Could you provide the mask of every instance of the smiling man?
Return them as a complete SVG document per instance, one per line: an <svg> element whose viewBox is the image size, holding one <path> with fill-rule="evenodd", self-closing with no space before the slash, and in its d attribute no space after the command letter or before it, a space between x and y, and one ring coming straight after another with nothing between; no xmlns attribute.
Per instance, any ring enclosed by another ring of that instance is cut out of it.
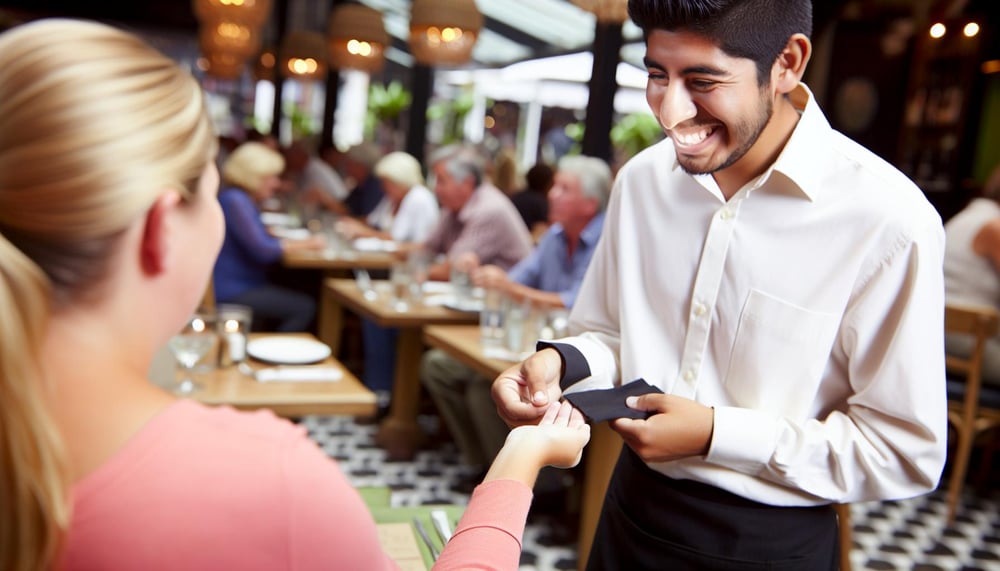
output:
<svg viewBox="0 0 1000 571"><path fill-rule="evenodd" d="M647 101L669 138L637 155L619 172L601 238L573 308L570 327L575 336L548 345L495 380L492 395L508 424L535 423L548 403L575 391L613 388L642 377L665 393L627 398L626 405L651 415L643 420L620 418L610 422L626 443L615 469L591 552L589 569L838 569L837 520L830 504L909 497L935 489L945 460L946 436L943 348L943 234L940 218L918 189L896 169L832 129L801 79L810 56L811 8L810 0L629 0L630 16L646 33Z"/></svg>

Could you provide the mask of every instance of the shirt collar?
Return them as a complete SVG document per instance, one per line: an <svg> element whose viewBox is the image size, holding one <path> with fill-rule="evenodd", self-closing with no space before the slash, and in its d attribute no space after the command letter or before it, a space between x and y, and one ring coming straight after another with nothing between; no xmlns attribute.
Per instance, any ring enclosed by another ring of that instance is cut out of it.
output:
<svg viewBox="0 0 1000 571"><path fill-rule="evenodd" d="M604 210L596 214L588 223L581 232L579 238L580 242L586 245L591 246L595 244L600 237L603 225L605 215ZM561 237L564 242L567 240L565 230L560 223L555 223L552 227L555 234Z"/></svg>
<svg viewBox="0 0 1000 571"><path fill-rule="evenodd" d="M799 194L812 201L818 197L821 191L820 181L824 175L824 153L818 150L828 148L830 144L829 135L832 129L810 90L804 83L800 83L788 96L793 105L800 113L800 118L777 160L762 175L747 184L755 188L767 184L772 190L783 191ZM693 177L699 179L706 188L713 189L721 196L721 192L710 175L697 175ZM673 166L675 171L681 168L675 152ZM772 176L775 172L780 176Z"/></svg>
<svg viewBox="0 0 1000 571"><path fill-rule="evenodd" d="M778 158L763 178L771 187L800 193L810 201L814 201L824 192L821 182L825 176L828 152L832 144L831 137L832 129L810 90L804 83L800 83L788 96L793 104L800 112L800 118L792 134ZM776 173L781 176L771 176Z"/></svg>

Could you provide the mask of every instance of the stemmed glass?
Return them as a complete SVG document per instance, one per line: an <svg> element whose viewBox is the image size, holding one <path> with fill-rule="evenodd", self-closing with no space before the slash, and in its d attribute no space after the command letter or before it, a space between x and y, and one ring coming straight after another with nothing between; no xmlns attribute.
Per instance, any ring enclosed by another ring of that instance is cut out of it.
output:
<svg viewBox="0 0 1000 571"><path fill-rule="evenodd" d="M193 379L193 370L196 365L215 345L217 341L217 336L214 315L200 312L193 315L188 321L182 330L172 337L169 342L169 347L179 366L180 378L173 387L175 393L182 394L190 394L200 390L204 387Z"/></svg>

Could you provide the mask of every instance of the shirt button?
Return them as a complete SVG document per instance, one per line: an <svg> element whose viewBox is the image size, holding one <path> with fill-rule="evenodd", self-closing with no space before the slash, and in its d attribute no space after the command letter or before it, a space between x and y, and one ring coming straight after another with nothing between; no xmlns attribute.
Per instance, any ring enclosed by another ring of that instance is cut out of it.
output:
<svg viewBox="0 0 1000 571"><path fill-rule="evenodd" d="M693 380L695 376L695 374L691 369L687 369L689 370L684 371L683 376L684 380L689 382Z"/></svg>
<svg viewBox="0 0 1000 571"><path fill-rule="evenodd" d="M720 212L720 218L723 220L727 220L731 219L733 215L731 211L727 209L725 209Z"/></svg>
<svg viewBox="0 0 1000 571"><path fill-rule="evenodd" d="M694 312L695 316L699 317L704 316L707 312L707 307L701 303L697 303L694 308Z"/></svg>

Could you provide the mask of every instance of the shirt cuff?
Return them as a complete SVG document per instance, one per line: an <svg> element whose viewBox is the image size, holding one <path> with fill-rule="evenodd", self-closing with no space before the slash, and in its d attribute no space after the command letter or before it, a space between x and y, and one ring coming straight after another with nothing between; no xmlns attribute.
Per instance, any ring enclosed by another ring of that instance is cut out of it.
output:
<svg viewBox="0 0 1000 571"><path fill-rule="evenodd" d="M540 351L546 348L551 348L555 349L562 359L562 374L560 380L560 385L561 389L565 390L577 382L591 376L591 372L588 362L579 349L572 345L539 340L536 344L536 351Z"/></svg>
<svg viewBox="0 0 1000 571"><path fill-rule="evenodd" d="M711 463L726 466L747 474L757 474L768 464L775 450L780 432L779 421L769 414L744 408L728 407L715 407L713 434L706 460Z"/></svg>

